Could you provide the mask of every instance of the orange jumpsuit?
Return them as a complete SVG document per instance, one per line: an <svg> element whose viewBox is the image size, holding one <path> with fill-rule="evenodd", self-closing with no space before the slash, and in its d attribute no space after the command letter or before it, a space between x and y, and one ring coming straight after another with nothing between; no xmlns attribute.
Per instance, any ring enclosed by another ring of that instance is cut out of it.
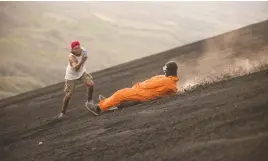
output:
<svg viewBox="0 0 268 161"><path fill-rule="evenodd" d="M102 111L104 111L112 107L117 106L122 103L126 101L138 101L142 102L156 99L163 96L176 94L177 90L176 83L178 81L178 77L174 76L169 76L167 77L164 75L153 76L152 78L136 84L131 88L126 88L119 90L116 92L111 96L101 101L100 100L99 106Z"/></svg>

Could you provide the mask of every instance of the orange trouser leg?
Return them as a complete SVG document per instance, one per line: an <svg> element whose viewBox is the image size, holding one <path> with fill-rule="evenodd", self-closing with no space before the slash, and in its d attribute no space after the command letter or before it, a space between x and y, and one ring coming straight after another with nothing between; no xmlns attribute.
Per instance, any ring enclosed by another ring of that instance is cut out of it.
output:
<svg viewBox="0 0 268 161"><path fill-rule="evenodd" d="M117 106L121 103L125 101L141 101L144 99L139 95L138 95L136 90L131 88L126 88L119 90L113 94L113 95L108 98L101 101L100 100L99 106L102 111L104 111L112 107Z"/></svg>

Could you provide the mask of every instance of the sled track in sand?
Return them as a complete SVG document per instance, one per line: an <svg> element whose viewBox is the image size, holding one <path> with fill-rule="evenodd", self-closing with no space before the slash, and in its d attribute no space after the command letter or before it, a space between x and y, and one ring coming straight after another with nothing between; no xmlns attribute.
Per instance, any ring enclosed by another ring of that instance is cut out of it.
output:
<svg viewBox="0 0 268 161"><path fill-rule="evenodd" d="M40 161L65 160L113 160L117 161L124 160L154 160L213 161L268 161L268 71L260 72L212 84L203 89L199 89L176 96L145 103L118 111L108 113L99 117L94 117L84 108L85 92L81 86L77 89L65 119L61 120L56 119L60 109L63 93L62 94L63 82L46 88L36 90L0 101L1 133L0 131L1 160L6 161L14 160L27 161L31 160ZM257 44L252 40L243 40L243 44L252 50L256 48L266 49L268 42L267 30L268 21L260 23L212 38L167 51L162 53L100 71L93 74L96 83L95 94L109 95L118 89L128 86L137 81L142 80L156 74L161 73L161 66L167 61L201 49L204 41L219 41L224 37L235 33L239 35L241 40L246 37L251 37L261 39ZM196 60L197 55L190 54L189 59ZM236 48L237 52L243 52L243 48ZM225 50L229 45L225 45L221 50ZM37 144L42 141L42 145Z"/></svg>

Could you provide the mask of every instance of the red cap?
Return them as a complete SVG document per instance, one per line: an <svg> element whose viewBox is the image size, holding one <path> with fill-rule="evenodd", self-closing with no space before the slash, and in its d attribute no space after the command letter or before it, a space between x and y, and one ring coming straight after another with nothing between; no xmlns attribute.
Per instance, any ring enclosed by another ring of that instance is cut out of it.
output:
<svg viewBox="0 0 268 161"><path fill-rule="evenodd" d="M78 46L76 45L80 46L80 42L77 40L76 40L72 42L71 45L71 49L72 49L76 46Z"/></svg>

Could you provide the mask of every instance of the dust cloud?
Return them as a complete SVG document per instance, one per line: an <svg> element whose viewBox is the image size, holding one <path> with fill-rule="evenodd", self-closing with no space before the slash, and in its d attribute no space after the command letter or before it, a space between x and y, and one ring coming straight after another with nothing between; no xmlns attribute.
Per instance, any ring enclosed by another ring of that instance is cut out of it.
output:
<svg viewBox="0 0 268 161"><path fill-rule="evenodd" d="M184 55L172 59L177 62L179 66L178 74L181 80L178 83L178 88L181 92L185 89L190 89L195 86L201 85L205 83L210 83L248 74L262 70L267 69L268 65L268 45L264 42L267 40L257 35L252 35L247 39L245 38L241 40L241 34L233 33L228 35L213 39L204 41L201 46L197 51L193 51Z"/></svg>

